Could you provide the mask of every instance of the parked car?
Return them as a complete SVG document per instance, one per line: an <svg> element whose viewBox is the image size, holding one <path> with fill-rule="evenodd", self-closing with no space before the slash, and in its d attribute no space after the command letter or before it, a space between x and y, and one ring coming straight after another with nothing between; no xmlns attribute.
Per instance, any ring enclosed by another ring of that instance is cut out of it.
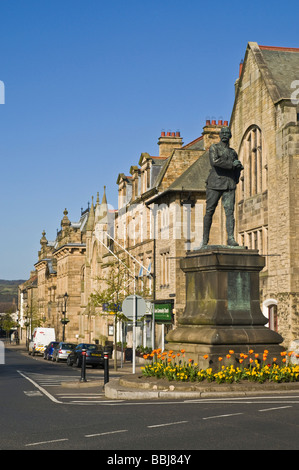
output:
<svg viewBox="0 0 299 470"><path fill-rule="evenodd" d="M74 363L78 367L82 367L82 351L86 349L86 365L90 365L93 367L100 367L104 368L104 359L103 348L100 346L95 344L80 343L76 347L67 357L67 365L71 367Z"/></svg>
<svg viewBox="0 0 299 470"><path fill-rule="evenodd" d="M59 343L55 341L51 341L46 348L44 352L44 359L46 360L50 360L52 357L55 346Z"/></svg>
<svg viewBox="0 0 299 470"><path fill-rule="evenodd" d="M61 360L67 360L68 355L69 355L76 346L76 345L72 343L60 342L59 342L54 349L52 357L52 360L58 362Z"/></svg>

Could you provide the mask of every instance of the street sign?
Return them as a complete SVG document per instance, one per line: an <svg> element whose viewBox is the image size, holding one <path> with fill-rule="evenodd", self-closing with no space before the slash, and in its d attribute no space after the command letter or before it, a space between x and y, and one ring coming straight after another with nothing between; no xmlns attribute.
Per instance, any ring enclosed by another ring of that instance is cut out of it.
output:
<svg viewBox="0 0 299 470"><path fill-rule="evenodd" d="M146 314L147 310L147 306L145 301L141 296L135 295L137 296L131 295L127 297L126 298L122 304L122 309L123 313L128 319L133 320L134 318L134 302L136 302L136 319L138 319L142 317Z"/></svg>
<svg viewBox="0 0 299 470"><path fill-rule="evenodd" d="M172 318L172 304L170 303L166 303L162 304L154 304L155 321L157 321L163 323L171 322Z"/></svg>

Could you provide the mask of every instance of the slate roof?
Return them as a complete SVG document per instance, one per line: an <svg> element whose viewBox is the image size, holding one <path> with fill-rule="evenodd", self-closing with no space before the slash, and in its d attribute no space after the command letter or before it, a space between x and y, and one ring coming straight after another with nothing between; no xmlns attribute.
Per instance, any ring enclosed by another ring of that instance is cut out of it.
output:
<svg viewBox="0 0 299 470"><path fill-rule="evenodd" d="M292 48L268 46L259 45L255 42L249 42L247 48L244 61L244 66L249 52L251 50L254 56L259 69L265 81L267 87L274 103L276 103L284 99L291 100L291 96L294 91L292 84L295 80L299 80L299 48ZM241 73L240 81L242 81L242 75Z"/></svg>
<svg viewBox="0 0 299 470"><path fill-rule="evenodd" d="M275 48L264 46L259 46L266 64L271 73L279 94L279 99L289 99L294 90L291 86L292 82L299 79L299 49L281 48Z"/></svg>
<svg viewBox="0 0 299 470"><path fill-rule="evenodd" d="M185 172L181 175L169 186L168 191L205 191L206 189L206 182L209 172L211 168L209 158L209 151L207 150L204 154L197 159Z"/></svg>
<svg viewBox="0 0 299 470"><path fill-rule="evenodd" d="M209 150L207 150L182 174L165 190L155 196L145 203L148 205L158 200L165 195L170 193L181 192L206 192L206 182L209 172L211 168L209 158Z"/></svg>

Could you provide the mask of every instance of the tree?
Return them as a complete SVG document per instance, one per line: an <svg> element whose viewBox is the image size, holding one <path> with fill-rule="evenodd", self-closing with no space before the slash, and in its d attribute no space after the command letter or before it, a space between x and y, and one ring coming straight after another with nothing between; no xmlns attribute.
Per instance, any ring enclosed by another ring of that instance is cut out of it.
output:
<svg viewBox="0 0 299 470"><path fill-rule="evenodd" d="M17 326L17 322L13 320L10 313L6 313L5 315L1 316L1 327L6 333L6 337L8 337L11 330Z"/></svg>
<svg viewBox="0 0 299 470"><path fill-rule="evenodd" d="M108 263L104 266L108 272L106 277L98 277L97 280L101 281L102 284L101 289L90 295L90 303L95 307L101 307L102 311L98 314L103 315L113 314L114 322L114 369L117 370L116 344L117 342L117 326L119 321L128 321L121 310L122 303L127 296L133 294L146 296L146 289L138 289L136 278L130 271L128 267L120 260Z"/></svg>

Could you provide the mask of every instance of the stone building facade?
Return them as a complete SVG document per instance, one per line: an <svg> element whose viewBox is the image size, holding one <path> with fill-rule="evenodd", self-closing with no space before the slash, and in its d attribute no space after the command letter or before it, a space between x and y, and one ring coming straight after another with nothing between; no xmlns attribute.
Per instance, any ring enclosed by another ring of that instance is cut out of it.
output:
<svg viewBox="0 0 299 470"><path fill-rule="evenodd" d="M105 190L101 204L98 197L87 212L82 213L79 223L71 223L66 210L55 242L48 242L43 232L41 247L35 267L37 274L37 309L45 326L53 326L61 338L61 307L64 294L68 294L67 316L70 321L66 328L68 341L101 341L118 340L113 335L113 317L101 306L95 306L92 301L92 294L106 287L111 267L121 263L128 271L127 285L131 285L135 278L135 286L155 308L150 311L139 340L147 346L154 311L157 327L155 333L157 346L163 344L165 330L174 326L185 305L185 277L178 263L187 252L199 247L202 237L206 182L210 167L208 151L211 144L218 141L221 127L228 122L206 121L202 135L185 145L179 132L162 133L158 140L159 153L156 157L144 152L127 173L119 173L117 180L119 196L117 209L109 208ZM284 338L286 346L294 339L299 337L298 307L299 287L299 199L298 195L299 157L299 103L299 49L260 46L255 43L248 43L244 61L240 66L240 74L235 84L235 99L229 126L232 132L231 146L236 150L244 166L236 197L236 235L240 245L258 249L265 256L266 264L260 276L260 293L263 312L269 319L269 327L279 332ZM226 244L225 217L220 205L214 215L209 244Z"/></svg>
<svg viewBox="0 0 299 470"><path fill-rule="evenodd" d="M120 172L117 179L119 194L117 211L109 211L105 194L101 205L91 206L86 233L86 260L84 278L84 291L82 295L82 318L93 309L89 299L93 292L103 287L103 281L99 282L99 277L109 276L109 264L116 266L120 259L127 267L131 277L136 279L135 288L148 301L148 314L139 334L139 342L147 346L152 339L153 326L152 319L155 318L155 344L163 344L166 329L172 328L185 305L185 277L179 266L180 259L187 251L199 246L202 238L204 204L205 198L205 182L209 171L208 148L214 142L218 141L223 122L207 121L201 136L185 146L179 133L162 133L158 140L159 156L153 156L142 152L137 165L131 165L129 175ZM100 308L93 312L95 320L93 337L97 335L96 330L102 331L103 336L109 329L109 321ZM222 212L218 209L214 219L213 243L221 243ZM102 217L96 215L102 211Z"/></svg>
<svg viewBox="0 0 299 470"><path fill-rule="evenodd" d="M266 257L266 265L260 276L261 301L264 313L269 319L269 326L283 336L286 346L292 340L299 337L299 315L298 310L299 288L299 188L298 184L299 170L299 128L298 115L299 107L296 98L296 84L298 90L299 66L299 49L261 46L252 42L248 44L244 60L240 67L240 75L235 84L235 98L230 125L233 137L231 143L237 152L245 168L238 188L236 209L238 242L250 248L255 248Z"/></svg>
<svg viewBox="0 0 299 470"><path fill-rule="evenodd" d="M86 243L86 225L89 213L89 209L82 211L79 222L71 222L68 217L68 212L65 208L63 219L61 221L61 228L57 233L57 238L53 241L48 241L44 231L40 242L41 246L38 256L38 261L34 264L37 275L37 316L39 317L41 326L48 327L54 327L56 332L56 336L59 340L63 340L63 325L61 321L66 319L70 321L65 327L65 338L69 341L77 341L79 332L79 317L81 301L81 277L82 267L85 261ZM65 309L64 297L67 293L67 303Z"/></svg>

